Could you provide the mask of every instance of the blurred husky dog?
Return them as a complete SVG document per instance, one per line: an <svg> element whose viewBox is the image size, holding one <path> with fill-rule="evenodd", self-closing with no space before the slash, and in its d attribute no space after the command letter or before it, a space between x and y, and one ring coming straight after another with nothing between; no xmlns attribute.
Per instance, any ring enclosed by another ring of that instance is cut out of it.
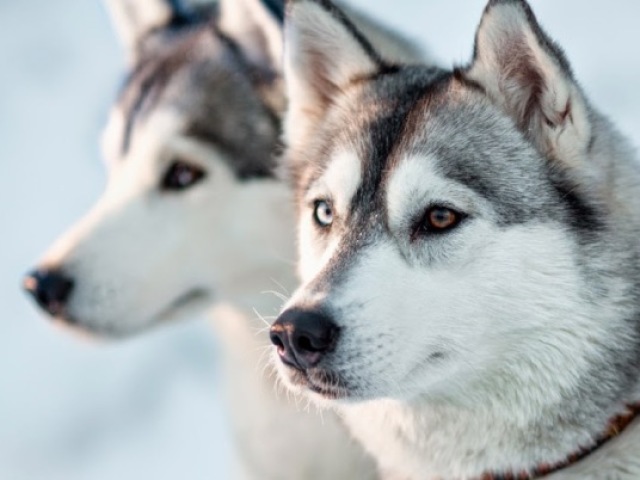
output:
<svg viewBox="0 0 640 480"><path fill-rule="evenodd" d="M218 8L180 9L176 3L157 0L113 0L108 3L128 53L130 72L110 115L102 143L109 170L107 189L95 207L51 248L24 284L44 310L61 321L102 336L125 337L190 314L214 303L219 305L213 315L224 352L233 425L246 477L264 479L340 479L368 478L375 468L334 417L301 413L295 403L276 396L269 372L259 372L259 358L269 344L265 327L251 309L275 315L282 301L262 291L294 287L293 260L294 245L293 206L287 185L276 178L273 156L280 134L280 115L285 103L280 71L282 6L273 0L223 0ZM411 45L353 12L366 31L374 33L390 56L409 59L417 55Z"/></svg>
<svg viewBox="0 0 640 480"><path fill-rule="evenodd" d="M526 1L490 0L477 32L474 58L467 67L450 71L388 62L355 26L327 0L293 0L285 30L285 80L290 102L286 123L287 160L295 181L299 223L302 284L271 329L281 375L296 392L303 391L323 405L335 406L390 479L640 479L640 211L640 170L629 144L586 98L560 48L543 32Z"/></svg>

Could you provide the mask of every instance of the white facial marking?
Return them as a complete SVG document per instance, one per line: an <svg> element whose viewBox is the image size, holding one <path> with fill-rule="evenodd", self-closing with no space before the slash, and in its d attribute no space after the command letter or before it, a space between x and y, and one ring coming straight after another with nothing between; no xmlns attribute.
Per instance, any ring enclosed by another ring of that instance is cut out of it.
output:
<svg viewBox="0 0 640 480"><path fill-rule="evenodd" d="M340 242L340 236L334 233L326 233L329 237L328 244L324 247L317 241L319 233L313 217L313 203L317 200L326 200L331 203L333 210L334 222L339 222L339 218L348 214L349 207L354 196L362 181L361 163L355 152L339 151L330 161L326 170L311 188L305 198L305 204L310 207L302 210L301 217L299 224L300 252L299 273L302 279L310 278L320 271L333 254ZM309 252L314 252L310 256Z"/></svg>
<svg viewBox="0 0 640 480"><path fill-rule="evenodd" d="M434 204L439 203L452 207L467 214L474 214L479 203L489 207L480 197L469 189L453 181L446 179L433 168L434 159L422 156L410 156L402 159L394 170L390 178L387 190L387 206L391 230L405 229L411 221L424 212L426 208Z"/></svg>
<svg viewBox="0 0 640 480"><path fill-rule="evenodd" d="M344 216L348 211L351 201L362 181L361 162L355 152L341 151L334 155L322 176L310 190L306 198L310 201L324 196L332 201L334 207L334 211L340 216Z"/></svg>

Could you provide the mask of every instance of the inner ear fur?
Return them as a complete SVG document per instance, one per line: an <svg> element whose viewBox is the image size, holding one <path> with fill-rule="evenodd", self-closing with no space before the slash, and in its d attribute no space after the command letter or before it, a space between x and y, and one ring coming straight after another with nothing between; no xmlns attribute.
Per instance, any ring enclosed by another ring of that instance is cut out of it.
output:
<svg viewBox="0 0 640 480"><path fill-rule="evenodd" d="M577 161L585 152L591 139L591 125L587 103L573 76L570 66L563 51L543 31L527 2L523 0L491 0L486 8L476 35L474 59L464 72L465 76L482 87L496 105L512 118L520 130L545 153L571 163Z"/></svg>

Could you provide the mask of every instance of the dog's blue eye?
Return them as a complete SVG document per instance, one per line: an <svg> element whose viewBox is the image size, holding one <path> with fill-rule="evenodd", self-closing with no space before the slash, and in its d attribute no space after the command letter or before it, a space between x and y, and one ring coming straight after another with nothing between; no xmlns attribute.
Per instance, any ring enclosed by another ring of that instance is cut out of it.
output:
<svg viewBox="0 0 640 480"><path fill-rule="evenodd" d="M333 222L333 213L332 208L328 201L320 200L315 202L314 217L315 222L322 228L328 228Z"/></svg>
<svg viewBox="0 0 640 480"><path fill-rule="evenodd" d="M186 190L205 178L206 174L204 170L191 164L181 161L174 161L169 167L162 181L161 188L167 191L179 191Z"/></svg>

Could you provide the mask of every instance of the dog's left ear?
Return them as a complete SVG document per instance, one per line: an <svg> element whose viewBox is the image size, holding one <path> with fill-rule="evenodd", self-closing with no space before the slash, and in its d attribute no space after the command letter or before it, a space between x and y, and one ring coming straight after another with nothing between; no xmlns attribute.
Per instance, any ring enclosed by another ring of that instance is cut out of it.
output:
<svg viewBox="0 0 640 480"><path fill-rule="evenodd" d="M253 63L280 72L282 67L283 31L284 12L285 8L284 4L285 0L220 0L220 14L219 27L222 32L232 38L240 47L244 55Z"/></svg>
<svg viewBox="0 0 640 480"><path fill-rule="evenodd" d="M588 106L586 100L574 79L570 66L563 52L543 31L526 1L522 0L490 0L483 17L476 36L475 54L471 65L464 75L482 86L493 101L514 120L523 133L551 158L574 164L584 158L583 154L587 151L591 137L591 125Z"/></svg>

